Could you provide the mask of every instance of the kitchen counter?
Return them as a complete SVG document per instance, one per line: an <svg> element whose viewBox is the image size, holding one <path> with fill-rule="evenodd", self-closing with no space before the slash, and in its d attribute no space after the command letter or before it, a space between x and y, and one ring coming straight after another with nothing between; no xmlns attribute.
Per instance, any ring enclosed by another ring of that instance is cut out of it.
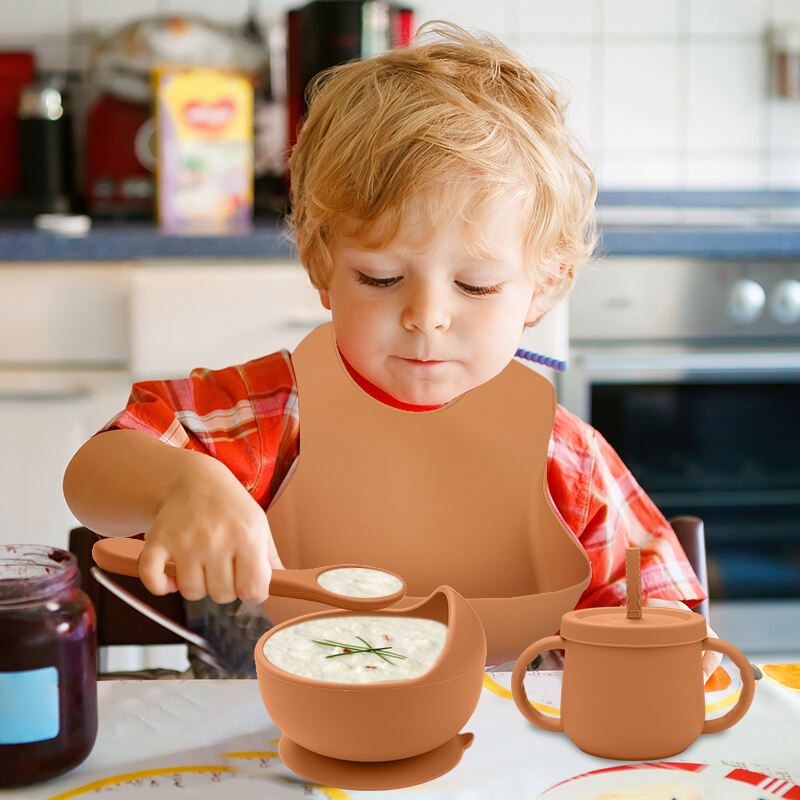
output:
<svg viewBox="0 0 800 800"><path fill-rule="evenodd" d="M598 196L598 217L602 233L597 255L618 255L683 256L701 258L800 258L800 191L702 192L601 191ZM0 223L0 262L50 261L54 262L119 261L149 259L296 259L296 250L281 221L258 221L250 234L229 236L184 236L166 235L150 222L95 222L87 236L67 237L34 230L30 224L10 222Z"/></svg>
<svg viewBox="0 0 800 800"><path fill-rule="evenodd" d="M507 690L510 673L487 672L477 708L462 730L476 737L455 768L425 785L392 791L392 798L428 797L432 800L467 800L520 797L547 800L578 800L616 789L664 783L698 791L700 796L742 800L800 798L800 746L796 734L800 720L800 694L764 678L758 682L752 707L741 721L727 731L699 737L685 752L657 764L605 760L582 753L564 734L541 731L522 718ZM99 684L99 731L95 748L86 761L70 773L38 785L2 792L8 800L68 800L111 793L118 800L171 797L181 794L195 798L333 798L337 800L386 797L385 792L344 790L303 780L282 763L278 753L279 731L262 706L256 681L107 681ZM557 713L561 672L529 672L524 679L527 693L545 713ZM738 674L729 688L705 696L708 717L725 714L735 700Z"/></svg>
<svg viewBox="0 0 800 800"><path fill-rule="evenodd" d="M30 225L5 223L0 228L0 262L73 262L100 261L105 262L156 259L284 259L296 257L295 249L281 224L276 221L258 223L250 234L230 236L176 236L163 233L154 224L146 222L113 223L95 222L87 235L71 237L36 230Z"/></svg>
<svg viewBox="0 0 800 800"><path fill-rule="evenodd" d="M90 233L80 237L66 237L18 226L0 226L0 262L51 262L122 261L156 259L277 259L296 258L296 250L278 221L258 223L251 234L230 236L177 236L164 234L154 226L146 223L95 223ZM699 258L800 258L800 226L746 226L622 225L601 226L601 237L597 255L614 255L683 256Z"/></svg>

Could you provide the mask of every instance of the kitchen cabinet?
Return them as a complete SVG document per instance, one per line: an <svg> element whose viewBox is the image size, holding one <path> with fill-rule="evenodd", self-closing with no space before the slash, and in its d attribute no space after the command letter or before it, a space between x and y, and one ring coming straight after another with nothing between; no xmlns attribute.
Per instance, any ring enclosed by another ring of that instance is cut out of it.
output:
<svg viewBox="0 0 800 800"><path fill-rule="evenodd" d="M64 501L61 488L64 468L79 446L111 416L110 410L124 402L128 391L128 377L126 371L78 369L71 366L58 369L52 364L43 369L0 369L0 521L0 544L16 542L33 542L66 548L69 529L78 524Z"/></svg>
<svg viewBox="0 0 800 800"><path fill-rule="evenodd" d="M127 272L111 266L16 264L0 266L0 471L0 543L31 542L67 547L68 529L76 524L62 497L61 482L65 466L76 449L111 416L112 409L125 401L128 387Z"/></svg>
<svg viewBox="0 0 800 800"><path fill-rule="evenodd" d="M0 368L19 366L32 371L67 365L89 365L95 368L125 365L128 357L128 285L130 269L122 265L106 264L87 265L68 263L46 265L35 263L0 263Z"/></svg>
<svg viewBox="0 0 800 800"><path fill-rule="evenodd" d="M230 263L222 265L188 265L153 262L132 271L130 281L130 372L133 380L183 377L196 367L216 369L247 361L281 349L292 349L316 326L330 320L330 312L324 308L300 263L280 262L265 264Z"/></svg>

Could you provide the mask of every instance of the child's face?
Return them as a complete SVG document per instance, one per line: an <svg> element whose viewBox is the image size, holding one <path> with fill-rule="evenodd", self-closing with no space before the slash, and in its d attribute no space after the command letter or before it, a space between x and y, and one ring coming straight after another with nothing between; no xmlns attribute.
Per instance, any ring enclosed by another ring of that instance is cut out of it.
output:
<svg viewBox="0 0 800 800"><path fill-rule="evenodd" d="M456 218L421 244L413 220L405 223L389 246L381 250L368 250L355 239L339 236L332 246L334 270L327 290L319 291L323 305L331 310L337 343L342 353L358 373L396 399L414 405L441 405L496 376L513 358L525 323L536 320L533 279L523 266L522 223L517 204L510 201L499 203L484 219L481 230L494 255L494 261L477 260L468 253L467 230Z"/></svg>

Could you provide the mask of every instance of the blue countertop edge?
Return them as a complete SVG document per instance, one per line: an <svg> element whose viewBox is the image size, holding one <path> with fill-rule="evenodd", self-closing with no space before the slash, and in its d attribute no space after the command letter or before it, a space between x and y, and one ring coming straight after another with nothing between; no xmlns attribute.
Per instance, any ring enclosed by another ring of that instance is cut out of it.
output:
<svg viewBox="0 0 800 800"><path fill-rule="evenodd" d="M256 227L251 234L230 236L169 236L149 226L98 226L85 237L67 237L30 230L0 229L0 262L39 262L124 261L156 259L297 260L297 251L277 224L270 226ZM800 227L781 226L773 228L685 227L609 226L602 230L595 256L639 255L644 256L677 256L705 258L800 258Z"/></svg>
<svg viewBox="0 0 800 800"><path fill-rule="evenodd" d="M296 250L279 221L258 224L249 233L230 235L168 235L149 223L95 223L89 233L83 236L64 236L23 227L0 226L0 261L122 261L156 259L253 259L273 260L298 258Z"/></svg>
<svg viewBox="0 0 800 800"><path fill-rule="evenodd" d="M0 223L0 262L59 262L126 261L156 259L235 260L297 260L297 252L281 220L257 221L251 232L238 235L168 235L149 222L95 222L87 236L70 237L34 230L30 224ZM800 258L800 225L751 226L673 225L607 225L602 228L596 255L678 256L704 258ZM800 207L800 190L682 191L601 190L598 194L598 207L731 208L777 208Z"/></svg>
<svg viewBox="0 0 800 800"><path fill-rule="evenodd" d="M601 231L601 239L595 252L596 256L636 255L647 256L677 256L703 258L800 258L800 227L783 227L746 229L726 227L678 227L672 228L636 227L607 227Z"/></svg>

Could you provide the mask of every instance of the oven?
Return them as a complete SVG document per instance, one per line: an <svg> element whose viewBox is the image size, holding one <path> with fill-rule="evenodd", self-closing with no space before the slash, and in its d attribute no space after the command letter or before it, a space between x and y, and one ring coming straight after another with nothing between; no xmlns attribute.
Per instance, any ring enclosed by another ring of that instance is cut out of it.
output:
<svg viewBox="0 0 800 800"><path fill-rule="evenodd" d="M800 263L789 261L723 261L666 258L616 257L598 260L584 269L570 298L570 366L559 382L559 402L599 429L666 517L692 513L705 521L711 624L720 636L751 652L776 653L796 649L800 639Z"/></svg>

